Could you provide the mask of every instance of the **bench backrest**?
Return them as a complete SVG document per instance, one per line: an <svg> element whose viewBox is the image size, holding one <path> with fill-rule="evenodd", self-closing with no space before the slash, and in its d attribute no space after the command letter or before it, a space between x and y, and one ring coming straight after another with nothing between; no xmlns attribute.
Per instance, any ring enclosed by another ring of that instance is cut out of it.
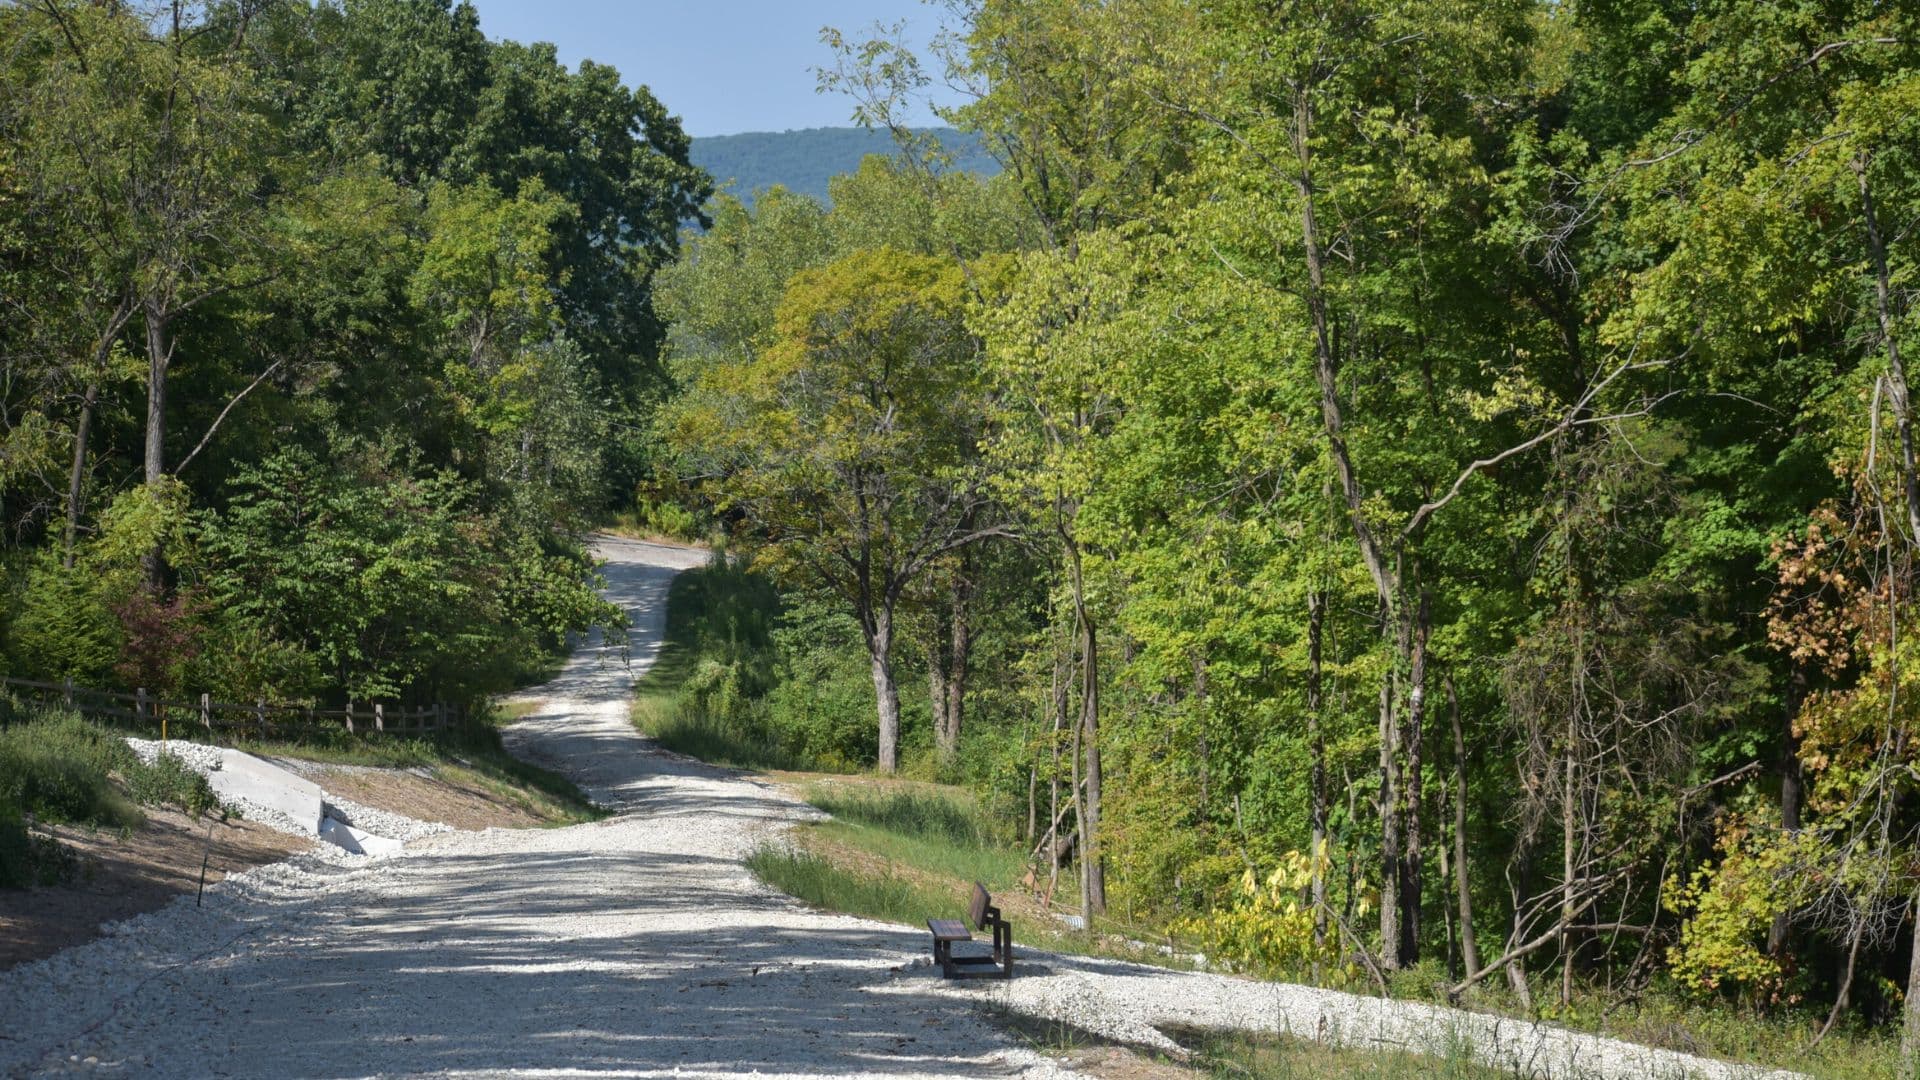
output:
<svg viewBox="0 0 1920 1080"><path fill-rule="evenodd" d="M990 895L981 883L975 882L973 888L969 908L970 921L976 929L985 929L987 910L991 901Z"/></svg>

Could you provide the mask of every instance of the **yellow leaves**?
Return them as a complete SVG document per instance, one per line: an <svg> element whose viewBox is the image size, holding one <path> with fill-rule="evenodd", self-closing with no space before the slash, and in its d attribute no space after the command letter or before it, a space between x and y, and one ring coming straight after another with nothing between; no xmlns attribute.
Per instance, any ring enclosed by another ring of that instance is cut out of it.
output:
<svg viewBox="0 0 1920 1080"><path fill-rule="evenodd" d="M1732 816L1722 820L1717 845L1723 855L1719 863L1701 867L1685 882L1674 876L1662 883L1662 907L1685 917L1679 942L1668 951L1673 976L1684 985L1709 994L1728 984L1743 986L1755 993L1777 993L1783 981L1780 965L1760 947L1775 916L1805 904L1816 889L1820 876L1814 869L1832 862L1833 855L1813 833L1753 832L1745 818Z"/></svg>
<svg viewBox="0 0 1920 1080"><path fill-rule="evenodd" d="M1463 390L1459 395L1470 416L1479 421L1489 421L1509 412L1541 413L1554 407L1554 397L1535 380L1522 373L1503 373L1497 377L1490 391L1483 394Z"/></svg>
<svg viewBox="0 0 1920 1080"><path fill-rule="evenodd" d="M1261 875L1250 865L1243 870L1230 905L1178 923L1175 930L1198 939L1207 955L1247 969L1277 971L1301 968L1316 958L1313 909L1306 895L1316 864L1323 874L1330 868L1323 844L1316 857L1297 851L1286 852L1271 870ZM1317 957L1323 962L1331 961L1338 950L1330 940Z"/></svg>

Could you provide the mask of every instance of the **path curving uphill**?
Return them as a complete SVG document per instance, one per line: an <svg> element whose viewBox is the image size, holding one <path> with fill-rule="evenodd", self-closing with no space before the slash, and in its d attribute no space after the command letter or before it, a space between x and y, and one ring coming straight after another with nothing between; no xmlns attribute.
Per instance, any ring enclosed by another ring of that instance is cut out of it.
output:
<svg viewBox="0 0 1920 1080"><path fill-rule="evenodd" d="M925 963L922 931L812 912L754 882L740 858L764 837L811 812L770 786L661 751L631 728L627 698L663 642L667 590L675 573L701 563L703 552L611 538L599 541L610 595L633 614L626 641L584 640L558 678L529 695L538 706L506 735L513 751L566 772L615 815L601 822L551 830L439 833L381 860L322 849L227 880L198 909L186 902L121 924L108 937L0 975L0 1073L276 1077L1041 1077L1073 1075L986 1023L968 1004L982 1001L1114 1039L1169 1047L1161 1027L1237 1027L1437 1050L1463 1039L1481 1056L1541 1077L1778 1076L1531 1025L1354 995L1033 953L1012 983L942 984Z"/></svg>
<svg viewBox="0 0 1920 1080"><path fill-rule="evenodd" d="M64 1072L171 1077L767 1076L884 1078L1061 1075L1061 1070L937 995L924 971L907 967L921 950L920 935L895 927L812 913L756 884L739 860L769 827L807 812L771 788L657 750L628 723L628 693L662 645L667 589L675 573L704 561L700 551L607 538L597 543L611 595L633 615L627 641L585 640L555 681L532 693L540 707L507 733L513 750L567 772L616 817L562 829L444 833L382 860L318 850L231 880L197 909L189 902L129 921L108 937L0 975L0 1075L33 1076Z"/></svg>

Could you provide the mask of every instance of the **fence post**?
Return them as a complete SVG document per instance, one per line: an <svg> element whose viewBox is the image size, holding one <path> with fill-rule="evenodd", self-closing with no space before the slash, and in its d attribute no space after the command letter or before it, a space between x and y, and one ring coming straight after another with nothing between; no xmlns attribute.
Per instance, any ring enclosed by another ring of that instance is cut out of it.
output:
<svg viewBox="0 0 1920 1080"><path fill-rule="evenodd" d="M137 687L135 698L135 720L136 724L146 719L147 709L147 692L144 687Z"/></svg>
<svg viewBox="0 0 1920 1080"><path fill-rule="evenodd" d="M344 714L346 729L350 735L355 733L354 720L354 711L351 699L346 702Z"/></svg>
<svg viewBox="0 0 1920 1080"><path fill-rule="evenodd" d="M265 703L263 698L256 698L255 716L258 737L266 737Z"/></svg>
<svg viewBox="0 0 1920 1080"><path fill-rule="evenodd" d="M444 729L446 725L445 718L445 703L436 701L433 706L434 722L434 730L439 731Z"/></svg>
<svg viewBox="0 0 1920 1080"><path fill-rule="evenodd" d="M211 734L213 728L210 695L203 692L200 696L200 717L204 728Z"/></svg>
<svg viewBox="0 0 1920 1080"><path fill-rule="evenodd" d="M74 689L72 677L68 676L64 681L64 701L66 706L70 708L74 705Z"/></svg>
<svg viewBox="0 0 1920 1080"><path fill-rule="evenodd" d="M383 704L375 701L373 708L374 712L374 722L376 731L384 733L385 729L384 721Z"/></svg>

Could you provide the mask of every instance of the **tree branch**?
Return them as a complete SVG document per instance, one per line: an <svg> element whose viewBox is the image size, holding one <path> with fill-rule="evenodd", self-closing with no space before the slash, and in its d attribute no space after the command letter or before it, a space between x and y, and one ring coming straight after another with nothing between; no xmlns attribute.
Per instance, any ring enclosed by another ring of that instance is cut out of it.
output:
<svg viewBox="0 0 1920 1080"><path fill-rule="evenodd" d="M183 471L191 462L208 444L229 414L240 402L284 364L285 358L276 361L263 371L229 401L203 435L195 447L175 467L173 471L176 475Z"/></svg>

